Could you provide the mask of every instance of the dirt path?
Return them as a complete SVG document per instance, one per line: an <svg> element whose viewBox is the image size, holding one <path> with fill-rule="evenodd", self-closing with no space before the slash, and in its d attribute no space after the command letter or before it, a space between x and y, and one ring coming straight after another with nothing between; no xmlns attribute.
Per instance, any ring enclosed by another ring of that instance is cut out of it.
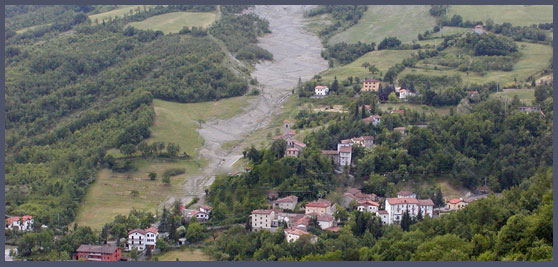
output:
<svg viewBox="0 0 558 267"><path fill-rule="evenodd" d="M274 61L268 61L257 64L252 76L258 80L261 86L261 95L246 107L246 112L232 118L224 120L216 120L203 124L199 132L206 142L201 149L199 155L209 160L201 176L190 177L184 185L186 194L182 201L188 203L194 195L199 197L203 203L205 191L215 179L215 175L232 171L232 165L241 158L244 147L244 140L229 151L223 150L222 145L227 142L243 140L255 131L269 125L273 113L290 94L300 78L307 80L328 67L327 61L321 58L320 54L322 46L318 38L303 29L304 23L303 12L312 6L257 6L251 11L268 20L272 33L260 38L258 45L270 51L274 57ZM175 201L172 198L169 202Z"/></svg>

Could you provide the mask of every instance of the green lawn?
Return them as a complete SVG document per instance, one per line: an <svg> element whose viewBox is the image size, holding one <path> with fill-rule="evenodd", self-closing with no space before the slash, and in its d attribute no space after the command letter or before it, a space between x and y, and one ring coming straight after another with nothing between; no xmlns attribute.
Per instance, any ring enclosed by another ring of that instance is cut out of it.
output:
<svg viewBox="0 0 558 267"><path fill-rule="evenodd" d="M485 21L490 18L496 23L500 24L505 22L509 22L514 26L528 26L532 24L547 23L553 22L553 9L551 5L485 5L481 6L461 5L452 5L449 9L449 17L457 14L463 17L463 20L480 21L478 20Z"/></svg>
<svg viewBox="0 0 558 267"><path fill-rule="evenodd" d="M161 254L155 255L156 258L157 256L159 261L176 261L177 257L180 261L210 261L212 260L209 256L205 254L199 249L188 249L184 249L174 250L166 252Z"/></svg>
<svg viewBox="0 0 558 267"><path fill-rule="evenodd" d="M135 14L138 7L139 7L141 12L143 12L143 10L144 6L147 7L153 7L153 5L120 5L118 8L105 12L97 14L92 15L88 16L93 23L97 19L100 24L104 18L106 21L106 19L125 16L123 15L127 14L130 14L130 10L133 10L134 15Z"/></svg>
<svg viewBox="0 0 558 267"><path fill-rule="evenodd" d="M423 111L427 114L432 113L436 113L444 115L449 114L450 107L435 107L417 104L407 103L384 103L379 106L382 111L386 111L390 108L392 109L390 110L395 110L404 108L420 112L424 112Z"/></svg>
<svg viewBox="0 0 558 267"><path fill-rule="evenodd" d="M366 54L351 63L333 68L327 70L320 74L323 80L330 82L334 80L335 75L339 81L344 81L348 76L358 77L362 80L365 78L372 78L372 74L366 69L362 67L362 64L366 62L376 66L383 74L392 66L398 63L416 53L418 51L412 50L382 50L378 51L373 51ZM375 78L381 78L379 73L375 73Z"/></svg>
<svg viewBox="0 0 558 267"><path fill-rule="evenodd" d="M148 143L159 141L167 143L172 142L180 145L181 151L187 152L192 158L188 160L184 159L176 160L167 160L136 158L133 163L137 170L133 172L123 173L116 173L106 169L99 171L97 179L90 187L76 219L77 225L90 226L94 229L101 229L104 224L113 220L117 214L127 215L132 208L155 211L169 196L182 194L180 185L184 183L187 178L194 174L198 173L205 164L205 160L197 161L197 151L203 144L203 140L196 130L199 126L198 118L206 121L216 118L222 119L231 117L243 111L243 109L253 97L243 96L216 101L199 103L177 103L154 99L153 103L156 115L154 124L152 128L152 137L147 140ZM170 168L186 168L185 174L172 177L170 186L166 186L160 181L165 170ZM149 171L159 174L156 181L149 181L148 176ZM123 156L114 148L109 153L118 157ZM130 194L133 189L141 193L134 199Z"/></svg>
<svg viewBox="0 0 558 267"><path fill-rule="evenodd" d="M206 28L215 21L217 14L213 12L172 12L151 17L139 22L133 22L128 25L141 29L161 30L165 33L176 33L180 31L184 26L193 27L193 26Z"/></svg>
<svg viewBox="0 0 558 267"><path fill-rule="evenodd" d="M511 101L516 94L524 103L525 101L528 105L533 103L535 99L534 94L534 89L504 89L504 91L498 92L490 95L491 98L508 98L508 101Z"/></svg>
<svg viewBox="0 0 558 267"><path fill-rule="evenodd" d="M522 55L518 62L513 67L513 71L508 72L504 71L490 71L484 77L474 73L467 74L453 69L449 70L434 70L433 67L425 68L417 68L419 67L405 69L398 77L402 77L407 74L443 75L447 75L451 76L457 74L463 78L464 82L475 83L485 83L489 81L498 81L504 89L508 84L513 82L516 77L518 81L522 81L532 75L537 75L548 66L553 55L552 47L547 45L522 42L517 42L519 49Z"/></svg>
<svg viewBox="0 0 558 267"><path fill-rule="evenodd" d="M404 42L408 42L417 39L417 35L433 28L435 24L435 18L429 14L429 5L412 6L398 5L383 5L379 6L368 6L368 9L358 23L348 29L333 36L328 42L334 44L344 41L348 43L355 43L359 41L367 43L374 42L378 44L386 37L394 36Z"/></svg>

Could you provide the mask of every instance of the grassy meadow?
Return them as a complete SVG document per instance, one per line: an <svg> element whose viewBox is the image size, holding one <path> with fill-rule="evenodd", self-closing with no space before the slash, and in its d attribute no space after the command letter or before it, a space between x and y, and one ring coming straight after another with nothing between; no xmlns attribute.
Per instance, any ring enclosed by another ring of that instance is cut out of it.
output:
<svg viewBox="0 0 558 267"><path fill-rule="evenodd" d="M491 98L502 98L500 99L507 98L510 102L514 97L516 94L519 98L521 100L527 104L533 104L535 100L534 93L534 89L504 89L503 91L495 93L490 95Z"/></svg>
<svg viewBox="0 0 558 267"><path fill-rule="evenodd" d="M127 25L140 29L162 30L165 34L179 32L184 26L193 27L193 26L206 28L216 20L217 16L216 12L172 12L151 17L139 22L133 22Z"/></svg>
<svg viewBox="0 0 558 267"><path fill-rule="evenodd" d="M138 7L142 12L144 7L148 8L149 7L153 7L153 5L119 5L117 8L106 12L95 14L89 16L89 18L93 23L96 19L100 24L104 18L106 21L106 19L118 17L122 17L126 14L130 14L130 10L133 10L134 15L135 14Z"/></svg>
<svg viewBox="0 0 558 267"><path fill-rule="evenodd" d="M368 9L358 23L350 28L331 37L329 43L333 44L341 42L354 43L359 41L365 43L376 42L377 45L386 37L395 36L403 42L408 42L417 39L417 35L433 28L435 24L435 18L429 15L430 5L413 6L409 5L384 5L382 6L368 6Z"/></svg>
<svg viewBox="0 0 558 267"><path fill-rule="evenodd" d="M505 22L509 22L514 26L529 26L533 24L545 23L549 23L553 22L553 9L551 5L485 5L481 6L461 5L451 5L448 14L448 18L456 14L463 16L463 20L480 21L478 20L485 21L490 18L496 23L500 24Z"/></svg>
<svg viewBox="0 0 558 267"><path fill-rule="evenodd" d="M158 141L167 143L172 142L178 144L182 150L189 154L192 159L143 159L137 152L133 164L138 170L124 173L119 173L106 169L100 171L96 180L89 188L86 196L76 220L78 225L89 226L95 229L101 229L104 224L113 220L114 216L121 214L127 215L132 208L151 211L155 212L170 196L182 194L182 184L192 175L199 173L205 164L205 159L198 160L197 151L203 144L203 140L196 130L199 126L198 119L206 121L216 118L222 119L231 117L241 112L252 97L243 96L216 101L197 103L178 103L154 99L153 104L156 116L152 131L152 136L146 141L150 143ZM171 185L164 185L161 181L164 171L170 168L185 168L187 173L171 177ZM149 172L157 172L157 181L151 181L148 177ZM118 150L113 149L108 152L118 158L122 156ZM133 189L140 193L138 197L134 197L130 194Z"/></svg>
<svg viewBox="0 0 558 267"><path fill-rule="evenodd" d="M201 249L192 249L184 248L182 249L169 251L164 253L155 255L158 259L160 261L176 261L177 257L180 261L211 261L211 258L207 255L202 252Z"/></svg>

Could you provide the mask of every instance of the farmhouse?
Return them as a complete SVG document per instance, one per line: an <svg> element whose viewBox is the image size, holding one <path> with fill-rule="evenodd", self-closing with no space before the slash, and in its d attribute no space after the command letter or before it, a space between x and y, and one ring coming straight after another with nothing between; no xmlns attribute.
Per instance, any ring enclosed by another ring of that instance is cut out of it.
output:
<svg viewBox="0 0 558 267"><path fill-rule="evenodd" d="M432 217L434 204L430 199L421 200L414 198L387 198L385 204L385 209L388 214L388 223L391 224L396 223L400 223L403 214L406 210L412 218L417 216L420 211L423 216L427 216Z"/></svg>
<svg viewBox="0 0 558 267"><path fill-rule="evenodd" d="M377 115L372 115L366 118L362 119L367 125L371 123L375 126L379 124L381 121L381 116Z"/></svg>
<svg viewBox="0 0 558 267"><path fill-rule="evenodd" d="M447 202L446 208L449 210L458 210L463 208L467 206L468 204L468 202L460 198L461 199L452 199Z"/></svg>
<svg viewBox="0 0 558 267"><path fill-rule="evenodd" d="M368 212L376 214L378 212L380 204L376 202L374 202L370 200L359 200L357 203L357 210L361 212Z"/></svg>
<svg viewBox="0 0 558 267"><path fill-rule="evenodd" d="M317 236L311 234L305 231L298 229L294 228L290 228L284 230L285 237L288 243L289 242L295 242L302 236L307 235L311 236L311 243L316 243L317 241Z"/></svg>
<svg viewBox="0 0 558 267"><path fill-rule="evenodd" d="M196 210L183 210L185 211L182 211L186 213L185 218L189 220L193 218L200 222L208 221L209 220L212 207L206 205L202 205Z"/></svg>
<svg viewBox="0 0 558 267"><path fill-rule="evenodd" d="M396 90L399 94L399 98L402 99L406 99L408 97L416 95L409 90L405 88L397 87Z"/></svg>
<svg viewBox="0 0 558 267"><path fill-rule="evenodd" d="M276 215L274 210L268 210L256 210L252 211L251 219L252 225L252 231L258 231L263 229L272 230L272 227L276 227L277 225L277 220L275 219L275 215Z"/></svg>
<svg viewBox="0 0 558 267"><path fill-rule="evenodd" d="M74 260L97 261L121 261L122 253L120 248L115 246L104 245L100 246L96 245L85 245L81 244L72 257Z"/></svg>
<svg viewBox="0 0 558 267"><path fill-rule="evenodd" d="M338 150L322 150L322 154L331 158L336 165L341 167L346 166L350 166L351 164L352 148L352 143L339 143L337 149Z"/></svg>
<svg viewBox="0 0 558 267"><path fill-rule="evenodd" d="M295 210L296 206L298 202L298 197L297 197L293 195L282 198L280 198L273 202L273 208L276 208L286 210L284 209L291 210Z"/></svg>
<svg viewBox="0 0 558 267"><path fill-rule="evenodd" d="M372 136L363 136L359 137L353 137L355 138L341 140L342 145L343 144L358 145L365 147L369 147L369 148L373 147L374 143L374 137Z"/></svg>
<svg viewBox="0 0 558 267"><path fill-rule="evenodd" d="M33 230L34 219L30 216L29 215L25 215L21 217L16 216L7 218L6 220L5 229L15 230L20 231L29 231Z"/></svg>
<svg viewBox="0 0 558 267"><path fill-rule="evenodd" d="M335 211L335 207L330 201L323 199L317 199L319 200L308 203L305 207L305 214L317 213L318 214L325 214L332 215Z"/></svg>
<svg viewBox="0 0 558 267"><path fill-rule="evenodd" d="M368 79L363 82L363 87L362 85L361 91L378 91L380 86L380 81L375 79Z"/></svg>
<svg viewBox="0 0 558 267"><path fill-rule="evenodd" d="M325 96L329 94L329 88L326 86L322 86L320 85L315 87L315 95L318 96Z"/></svg>
<svg viewBox="0 0 558 267"><path fill-rule="evenodd" d="M304 148L306 148L306 144L300 141L295 139L295 135L297 131L291 130L291 123L289 120L285 120L284 123L284 134L279 136L273 137L273 141L274 140L282 139L285 140L287 145L286 154L287 156L291 156L298 157Z"/></svg>
<svg viewBox="0 0 558 267"><path fill-rule="evenodd" d="M135 248L139 251L143 251L146 249L151 249L151 250L155 249L157 237L158 237L158 229L153 227L145 229L135 229L128 232L128 241L126 244L126 251L129 251Z"/></svg>

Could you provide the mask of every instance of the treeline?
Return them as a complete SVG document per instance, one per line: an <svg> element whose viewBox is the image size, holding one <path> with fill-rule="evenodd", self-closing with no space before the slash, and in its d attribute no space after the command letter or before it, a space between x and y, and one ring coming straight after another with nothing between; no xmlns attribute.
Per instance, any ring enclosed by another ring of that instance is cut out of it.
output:
<svg viewBox="0 0 558 267"><path fill-rule="evenodd" d="M364 5L327 5L323 6L320 6L309 11L305 15L309 17L312 17L324 14L331 14L334 23L321 30L318 34L323 40L327 40L328 38L332 36L336 33L344 30L358 23L364 13L368 7Z"/></svg>
<svg viewBox="0 0 558 267"><path fill-rule="evenodd" d="M336 59L339 63L343 65L352 62L358 58L369 52L374 51L375 47L375 43L365 44L360 42L360 41L354 44L348 44L344 42L326 46L326 49L322 51L321 56L325 59L330 61L330 68L331 66L331 59Z"/></svg>
<svg viewBox="0 0 558 267"><path fill-rule="evenodd" d="M398 63L388 69L385 74L383 80L392 83L396 80L397 76L407 67L414 67L417 62L424 59L437 56L439 54L438 50L426 50L424 51L419 51L415 54L409 58L406 58L401 61L401 63Z"/></svg>
<svg viewBox="0 0 558 267"><path fill-rule="evenodd" d="M257 37L258 37L270 32L269 27L269 22L261 18L254 14L244 14L242 15L230 15L224 16L218 21L213 24L209 29L209 33L223 42L230 52L234 54L236 58L243 60L255 61L260 60L272 60L273 56L270 52L257 46Z"/></svg>
<svg viewBox="0 0 558 267"><path fill-rule="evenodd" d="M465 37L458 39L455 46L460 47L471 49L473 50L475 56L506 56L518 51L518 48L514 41L508 38L495 35L490 33L486 34L480 34L468 33Z"/></svg>
<svg viewBox="0 0 558 267"><path fill-rule="evenodd" d="M13 32L28 27L52 23L71 19L80 13L88 13L95 10L95 6L89 5L59 5L55 6L47 5L5 5L6 23L6 32Z"/></svg>

